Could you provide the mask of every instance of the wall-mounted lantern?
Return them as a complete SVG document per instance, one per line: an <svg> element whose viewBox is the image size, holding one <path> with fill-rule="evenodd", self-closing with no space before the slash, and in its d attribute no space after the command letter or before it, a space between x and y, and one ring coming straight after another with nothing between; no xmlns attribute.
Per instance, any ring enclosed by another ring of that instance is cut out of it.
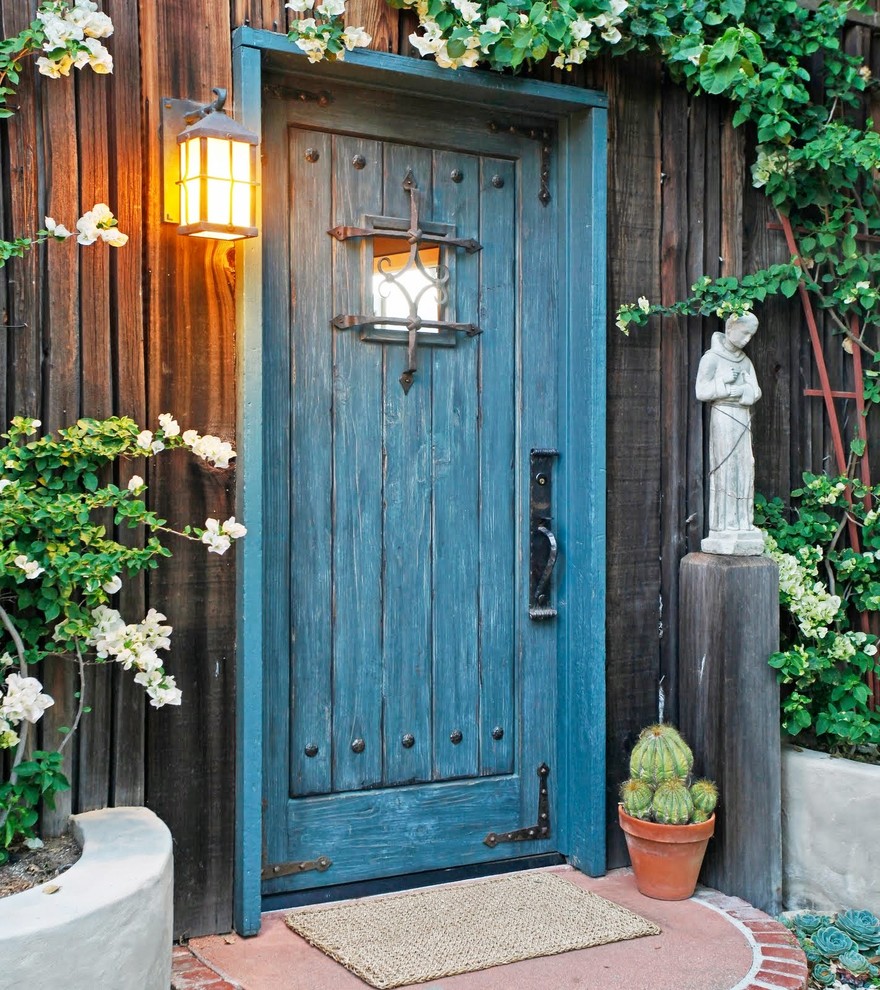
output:
<svg viewBox="0 0 880 990"><path fill-rule="evenodd" d="M256 236L257 152L259 137L228 116L224 110L226 89L213 89L217 99L203 107L190 101L163 99L163 138L165 149L165 190L164 213L166 222L178 223L177 233L196 237L231 240Z"/></svg>

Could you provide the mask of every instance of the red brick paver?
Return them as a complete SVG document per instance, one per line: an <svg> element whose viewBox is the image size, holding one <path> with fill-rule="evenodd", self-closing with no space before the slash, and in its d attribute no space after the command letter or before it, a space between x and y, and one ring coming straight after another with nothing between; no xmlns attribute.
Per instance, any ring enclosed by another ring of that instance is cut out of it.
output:
<svg viewBox="0 0 880 990"><path fill-rule="evenodd" d="M742 982L730 990L806 990L808 983L808 968L805 956L795 936L784 926L742 900L704 889L698 895L701 901L725 914L742 932L752 947L754 961L751 971Z"/></svg>

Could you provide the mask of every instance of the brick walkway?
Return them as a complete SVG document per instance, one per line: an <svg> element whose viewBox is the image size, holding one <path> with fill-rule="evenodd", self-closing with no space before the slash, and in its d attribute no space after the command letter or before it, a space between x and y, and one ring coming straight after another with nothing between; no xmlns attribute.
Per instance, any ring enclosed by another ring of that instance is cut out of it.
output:
<svg viewBox="0 0 880 990"><path fill-rule="evenodd" d="M555 868L578 884L647 916L664 930L660 936L542 958L422 984L424 990L552 990L565 986L567 990L672 990L806 990L808 968L803 954L789 930L742 900L703 888L688 902L651 901L637 893L629 870L617 870L603 878L589 879L568 868ZM367 985L285 928L282 912L264 916L263 932L255 938L243 939L235 935L202 938L174 948L172 990L347 990Z"/></svg>

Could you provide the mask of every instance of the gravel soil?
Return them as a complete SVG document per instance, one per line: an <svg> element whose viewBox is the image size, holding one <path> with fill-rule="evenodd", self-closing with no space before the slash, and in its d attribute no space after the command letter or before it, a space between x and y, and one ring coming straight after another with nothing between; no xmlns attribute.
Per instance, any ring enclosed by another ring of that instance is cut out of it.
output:
<svg viewBox="0 0 880 990"><path fill-rule="evenodd" d="M80 858L81 849L71 835L65 835L60 837L48 839L42 847L34 850L23 848L10 853L10 861L0 867L0 898L24 891L52 880L64 872Z"/></svg>

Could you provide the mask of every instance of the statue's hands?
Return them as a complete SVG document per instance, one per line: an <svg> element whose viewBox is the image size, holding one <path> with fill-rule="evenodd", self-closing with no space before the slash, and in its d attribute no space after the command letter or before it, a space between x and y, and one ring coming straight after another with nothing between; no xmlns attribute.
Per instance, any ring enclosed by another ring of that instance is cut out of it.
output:
<svg viewBox="0 0 880 990"><path fill-rule="evenodd" d="M727 388L729 396L735 398L742 398L746 387L740 383L738 384L728 384Z"/></svg>

